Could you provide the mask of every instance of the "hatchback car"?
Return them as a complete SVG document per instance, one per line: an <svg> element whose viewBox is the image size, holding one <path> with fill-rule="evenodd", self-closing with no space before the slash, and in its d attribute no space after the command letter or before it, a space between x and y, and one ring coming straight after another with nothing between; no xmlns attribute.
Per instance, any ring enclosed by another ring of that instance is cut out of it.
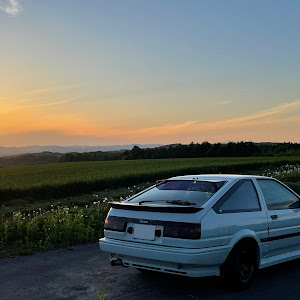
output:
<svg viewBox="0 0 300 300"><path fill-rule="evenodd" d="M222 276L236 288L246 288L254 277L256 270L300 257L300 216L299 195L278 180L268 177L241 175L194 175L176 177L158 181L155 185L131 197L123 202L111 202L111 209L105 221L104 238L100 239L100 248L110 254L111 265L121 265L127 267L133 267L139 270L148 270L194 277L213 276Z"/></svg>

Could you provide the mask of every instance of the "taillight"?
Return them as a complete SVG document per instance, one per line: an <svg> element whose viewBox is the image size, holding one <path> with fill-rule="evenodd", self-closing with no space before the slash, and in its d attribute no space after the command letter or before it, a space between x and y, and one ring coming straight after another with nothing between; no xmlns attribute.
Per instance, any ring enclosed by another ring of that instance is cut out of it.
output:
<svg viewBox="0 0 300 300"><path fill-rule="evenodd" d="M181 226L177 225L178 223L175 225L165 225L164 228L163 235L164 237L168 237L186 239L200 239L201 235L201 228L200 224L193 224L183 223Z"/></svg>
<svg viewBox="0 0 300 300"><path fill-rule="evenodd" d="M106 230L110 230L114 231L125 232L126 228L127 222L126 222L120 218L120 219L116 217L109 217L105 220L104 229Z"/></svg>

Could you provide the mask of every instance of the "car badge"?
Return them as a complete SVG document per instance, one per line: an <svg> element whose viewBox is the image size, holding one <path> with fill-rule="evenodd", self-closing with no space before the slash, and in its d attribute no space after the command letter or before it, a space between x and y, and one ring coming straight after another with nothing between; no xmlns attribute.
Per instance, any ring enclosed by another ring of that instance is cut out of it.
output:
<svg viewBox="0 0 300 300"><path fill-rule="evenodd" d="M139 219L140 223L144 224L148 224L150 222L146 220L140 220Z"/></svg>

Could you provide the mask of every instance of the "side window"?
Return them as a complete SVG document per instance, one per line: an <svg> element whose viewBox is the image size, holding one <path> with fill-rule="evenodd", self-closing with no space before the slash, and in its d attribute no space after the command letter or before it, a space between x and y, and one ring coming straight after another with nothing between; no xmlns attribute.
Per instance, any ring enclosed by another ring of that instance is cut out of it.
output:
<svg viewBox="0 0 300 300"><path fill-rule="evenodd" d="M248 212L257 211L261 210L256 190L253 184L252 180L240 180L215 204L214 209L217 213L227 213Z"/></svg>
<svg viewBox="0 0 300 300"><path fill-rule="evenodd" d="M299 200L296 195L295 195L282 185L274 180L270 180L258 179L257 181L263 194L267 207L270 210L288 209L295 208L299 208Z"/></svg>

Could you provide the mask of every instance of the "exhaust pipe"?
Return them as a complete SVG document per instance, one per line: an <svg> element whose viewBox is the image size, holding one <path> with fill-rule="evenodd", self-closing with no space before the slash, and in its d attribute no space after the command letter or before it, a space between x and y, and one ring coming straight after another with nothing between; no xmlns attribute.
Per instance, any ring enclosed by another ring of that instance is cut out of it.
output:
<svg viewBox="0 0 300 300"><path fill-rule="evenodd" d="M123 266L122 260L120 259L116 259L118 260L112 260L111 262L111 266L116 266L120 265Z"/></svg>

